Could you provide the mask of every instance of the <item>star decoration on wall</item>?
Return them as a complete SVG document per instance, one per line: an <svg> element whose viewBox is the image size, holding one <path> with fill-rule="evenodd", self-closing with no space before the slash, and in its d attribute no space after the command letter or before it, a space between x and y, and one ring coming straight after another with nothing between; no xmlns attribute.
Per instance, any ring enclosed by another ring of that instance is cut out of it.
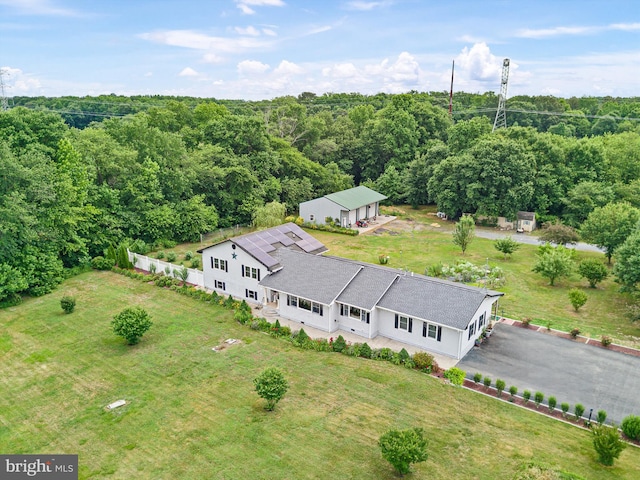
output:
<svg viewBox="0 0 640 480"><path fill-rule="evenodd" d="M236 253L232 253L232 257L233 259L237 259L237 255Z"/></svg>

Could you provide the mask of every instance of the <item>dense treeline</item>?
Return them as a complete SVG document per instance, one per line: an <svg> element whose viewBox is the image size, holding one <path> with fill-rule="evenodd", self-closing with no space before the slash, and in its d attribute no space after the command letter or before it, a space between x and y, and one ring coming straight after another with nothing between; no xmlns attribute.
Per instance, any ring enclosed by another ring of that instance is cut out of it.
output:
<svg viewBox="0 0 640 480"><path fill-rule="evenodd" d="M635 99L558 99L551 97L513 97L508 106L522 111L507 114L511 127L491 133L495 95L457 94L453 120L448 114L444 93L414 93L399 95L307 94L261 102L219 101L174 97L14 98L14 104L25 104L0 114L0 302L21 292L39 295L50 290L62 277L64 268L80 265L127 239L188 241L213 228L248 223L257 207L275 201L284 203L288 212L294 212L299 202L365 182L389 196L391 203L434 204L454 218L464 213L511 217L519 210L533 210L543 219L557 218L578 227L595 208L621 200L640 208L640 102ZM535 109L569 116L521 113Z"/></svg>

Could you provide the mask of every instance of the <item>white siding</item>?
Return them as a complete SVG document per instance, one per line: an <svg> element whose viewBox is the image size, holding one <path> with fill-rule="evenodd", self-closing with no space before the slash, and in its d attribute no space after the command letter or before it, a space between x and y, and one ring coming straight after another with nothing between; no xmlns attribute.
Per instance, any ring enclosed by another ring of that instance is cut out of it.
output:
<svg viewBox="0 0 640 480"><path fill-rule="evenodd" d="M299 208L299 215L303 218L305 222L310 222L318 224L325 224L325 218L329 216L333 219L340 218L341 207L334 202L324 197L323 197L300 203Z"/></svg>
<svg viewBox="0 0 640 480"><path fill-rule="evenodd" d="M460 354L458 358L462 358L475 344L475 340L480 337L484 328L486 327L490 319L491 308L496 299L494 298L485 298L485 299L474 315L472 319L460 338L461 343L460 346ZM485 316L484 326L478 328L478 320L483 313ZM475 325L475 332L469 339L469 329L471 325Z"/></svg>
<svg viewBox="0 0 640 480"><path fill-rule="evenodd" d="M395 327L395 313L384 309L378 309L378 329L379 335L427 350L458 358L458 353L461 331L442 325L440 341L427 337L422 337L423 329L423 320L413 318L412 323L412 333Z"/></svg>
<svg viewBox="0 0 640 480"><path fill-rule="evenodd" d="M252 303L263 303L264 288L258 285L259 280L242 275L242 266L259 269L261 280L269 273L266 267L231 241L225 242L209 247L202 251L204 282L205 287L221 294L231 295L237 298L246 300ZM227 271L212 267L212 262L214 258L227 261ZM247 290L257 292L257 301L247 297ZM225 289L216 288L216 280L225 283Z"/></svg>
<svg viewBox="0 0 640 480"><path fill-rule="evenodd" d="M306 325L328 332L335 331L336 329L332 324L331 306L326 305L322 305L323 311L322 315L298 307L287 304L287 294L283 293L280 293L279 298L279 314L283 317L300 323L302 328Z"/></svg>

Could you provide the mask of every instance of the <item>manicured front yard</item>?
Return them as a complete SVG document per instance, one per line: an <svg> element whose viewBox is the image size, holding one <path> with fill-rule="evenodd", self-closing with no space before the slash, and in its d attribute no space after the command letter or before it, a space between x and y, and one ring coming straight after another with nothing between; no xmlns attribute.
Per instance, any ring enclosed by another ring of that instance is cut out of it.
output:
<svg viewBox="0 0 640 480"><path fill-rule="evenodd" d="M629 447L612 469L597 464L589 433L446 384L435 378L389 364L339 355L298 350L288 343L236 324L227 310L109 272L90 272L68 280L51 295L27 300L21 305L0 312L0 450L4 453L78 453L80 460L80 478L244 479L249 478L394 478L391 468L380 456L376 439L389 428L423 427L429 439L429 460L417 466L413 478L464 479L512 478L520 466L534 460L593 479L640 478L640 450ZM128 346L109 330L112 315L131 305L142 305L153 317L154 325L137 346ZM252 381L267 365L283 368L292 387L273 413L264 412L263 402L253 391ZM64 315L58 302L64 294L77 297L76 312ZM215 353L210 349L227 338L240 338L243 343ZM113 411L105 411L106 404L125 398L129 404Z"/></svg>

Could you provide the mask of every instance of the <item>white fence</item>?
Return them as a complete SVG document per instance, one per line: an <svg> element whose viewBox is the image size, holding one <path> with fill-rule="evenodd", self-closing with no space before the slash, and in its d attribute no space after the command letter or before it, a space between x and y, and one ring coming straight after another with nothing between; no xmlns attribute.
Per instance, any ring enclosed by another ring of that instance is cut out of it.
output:
<svg viewBox="0 0 640 480"><path fill-rule="evenodd" d="M138 269L150 272L155 269L155 273L162 273L166 275L168 270L170 276L177 277L177 272L183 269L184 267L166 262L128 251L129 259L134 265ZM204 287L204 279L203 272L199 270L191 268L187 268L188 272L187 282L197 286ZM155 264L155 268L151 266Z"/></svg>

